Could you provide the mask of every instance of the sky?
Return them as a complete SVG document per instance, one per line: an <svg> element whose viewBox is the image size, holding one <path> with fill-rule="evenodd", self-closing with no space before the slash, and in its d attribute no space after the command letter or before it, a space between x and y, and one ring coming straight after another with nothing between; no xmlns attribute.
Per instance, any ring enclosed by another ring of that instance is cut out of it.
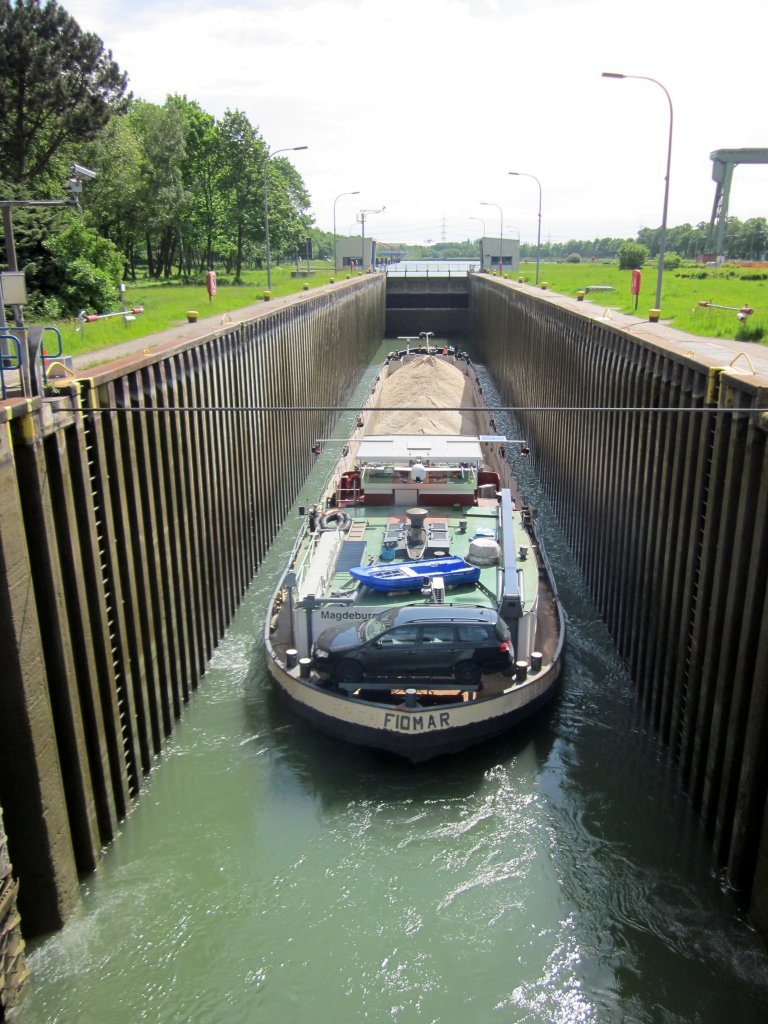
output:
<svg viewBox="0 0 768 1024"><path fill-rule="evenodd" d="M668 226L709 221L715 194L710 153L721 148L768 148L768 110L764 56L768 29L767 0L551 0L238 0L60 0L82 29L97 33L128 78L134 96L160 105L171 92L184 95L218 118L228 109L244 110L271 150L307 145L307 151L288 153L308 188L317 227L342 234L359 234L361 210L365 212L365 233L380 243L458 241L486 234L536 242L540 184L542 241L635 236L640 229L661 224L670 122L669 93L673 114ZM739 165L734 172L729 213L741 219L768 215L768 165ZM642 78L602 79L603 70Z"/></svg>

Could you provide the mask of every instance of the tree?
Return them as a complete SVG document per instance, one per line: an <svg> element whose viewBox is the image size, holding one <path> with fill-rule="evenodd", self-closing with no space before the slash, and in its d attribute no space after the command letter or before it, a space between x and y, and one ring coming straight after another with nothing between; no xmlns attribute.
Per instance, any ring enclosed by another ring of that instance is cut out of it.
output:
<svg viewBox="0 0 768 1024"><path fill-rule="evenodd" d="M647 255L656 256L659 250L661 234L661 228L650 228L646 227L640 229L637 236L637 243L644 246L647 250Z"/></svg>
<svg viewBox="0 0 768 1024"><path fill-rule="evenodd" d="M212 268L214 260L214 242L217 226L221 218L221 203L218 187L221 161L218 136L214 117L204 111L196 101L192 101L174 94L166 99L166 108L178 110L183 119L185 156L181 166L182 176L189 203L187 214L184 221L185 255L189 263L194 258L202 269Z"/></svg>
<svg viewBox="0 0 768 1024"><path fill-rule="evenodd" d="M185 157L185 129L183 113L175 104L161 106L138 100L133 105L129 115L142 142L143 151L141 173L144 186L143 199L144 204L143 219L147 251L148 270L150 277L170 277L180 241L182 222L189 208L189 195L184 186L182 167Z"/></svg>
<svg viewBox="0 0 768 1024"><path fill-rule="evenodd" d="M93 139L105 126L112 114L126 109L127 76L122 73L96 34L82 32L74 19L54 0L49 0L43 5L40 0L0 0L0 165L6 178L12 182L27 183L50 174L52 161L69 145Z"/></svg>
<svg viewBox="0 0 768 1024"><path fill-rule="evenodd" d="M85 163L97 172L97 178L88 184L81 198L81 205L101 234L115 243L124 255L125 266L124 275L135 278L135 263L137 252L143 250L147 192L142 170L144 157L143 142L136 120L128 116L113 117L98 139L88 145L83 151Z"/></svg>
<svg viewBox="0 0 768 1024"><path fill-rule="evenodd" d="M28 284L31 310L48 317L75 316L82 309L101 313L109 310L116 305L119 296L118 287L123 268L122 255L114 244L86 225L81 217L69 212L65 229L43 241L43 248L48 256L42 261L29 263L25 269Z"/></svg>
<svg viewBox="0 0 768 1024"><path fill-rule="evenodd" d="M665 251L663 265L665 270L675 270L680 266L682 259L678 253L673 251Z"/></svg>
<svg viewBox="0 0 768 1024"><path fill-rule="evenodd" d="M625 242L619 249L618 253L619 259L619 269L625 270L638 269L643 266L648 256L648 250L645 245L631 242Z"/></svg>
<svg viewBox="0 0 768 1024"><path fill-rule="evenodd" d="M749 229L749 256L754 259L761 260L765 259L766 246L768 239L768 221L763 217L753 218L746 222Z"/></svg>
<svg viewBox="0 0 768 1024"><path fill-rule="evenodd" d="M223 225L227 249L225 253L235 270L234 283L240 283L247 243L257 234L264 235L262 170L267 156L267 146L243 112L227 110L223 119L216 125L219 138L222 171L220 181L221 195L223 202Z"/></svg>
<svg viewBox="0 0 768 1024"><path fill-rule="evenodd" d="M278 157L269 161L267 168L269 180L270 237L272 247L276 255L303 251L310 224L306 211L310 204L310 198L300 174L287 158Z"/></svg>

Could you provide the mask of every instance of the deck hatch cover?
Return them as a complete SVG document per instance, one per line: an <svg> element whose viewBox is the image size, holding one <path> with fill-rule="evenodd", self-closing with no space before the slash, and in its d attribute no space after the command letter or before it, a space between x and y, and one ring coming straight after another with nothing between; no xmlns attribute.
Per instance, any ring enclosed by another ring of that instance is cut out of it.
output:
<svg viewBox="0 0 768 1024"><path fill-rule="evenodd" d="M352 541L348 540L343 544L336 567L336 573L348 572L351 567L362 566L367 544L365 540Z"/></svg>

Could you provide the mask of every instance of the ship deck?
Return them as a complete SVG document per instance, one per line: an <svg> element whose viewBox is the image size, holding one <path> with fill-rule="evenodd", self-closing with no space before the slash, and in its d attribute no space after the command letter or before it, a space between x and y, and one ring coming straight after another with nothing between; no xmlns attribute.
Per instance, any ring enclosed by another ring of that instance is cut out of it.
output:
<svg viewBox="0 0 768 1024"><path fill-rule="evenodd" d="M333 575L324 580L323 596L348 597L358 606L394 606L430 601L431 597L418 590L384 593L359 584L348 572L351 567L386 562L385 552L387 543L395 557L389 564L409 559L404 546L409 523L407 509L393 506L346 507L344 511L350 518L349 529L345 532ZM447 555L467 558L471 540L477 536L496 538L498 503L494 500L482 500L477 506L422 506L427 512L424 525L429 539L423 557L432 558ZM445 602L451 604L496 607L497 569L496 564L480 567L480 581L475 584L446 588ZM537 590L538 568L534 557L517 562L523 574L525 592L534 596ZM513 517L516 534L516 549L531 543L522 523L520 513L515 511ZM299 587L316 592L317 580L307 577ZM307 570L315 559L307 553Z"/></svg>
<svg viewBox="0 0 768 1024"><path fill-rule="evenodd" d="M380 592L358 584L349 573L349 567L368 563L370 559L378 560L385 540L398 528L407 528L408 520L407 508L358 506L344 509L352 521L344 534L335 573L329 577L323 589L324 597L350 598L353 606L373 611L400 606L431 602L433 597L418 590L395 593ZM422 507L429 511L424 524L445 527L448 543L431 551L430 557L439 552L464 557L469 553L469 543L478 530L493 530L497 525L498 503L492 499L480 499L479 505L468 507L450 506ZM530 601L545 592L546 600L539 600L536 645L544 654L545 663L551 659L558 643L559 625L547 578L542 572L538 560L531 551L530 557L517 561L523 577L523 588ZM454 689L447 681L410 680L407 685L436 692L431 697L436 703L485 699L506 691L514 684L508 671L484 674L482 693ZM447 589L445 597L446 604L491 607L495 609L498 565L482 566L479 583ZM293 645L287 615L276 615L270 642L278 657L284 658L288 647ZM304 575L301 570L302 563L307 570L317 570L317 551L311 551L313 536L309 532L294 564L299 580ZM518 510L513 514L516 548L532 543ZM392 697L381 694L374 698L379 701L397 700L401 690L396 688ZM313 593L318 579L311 580L307 574L303 582ZM299 679L299 668L294 668L291 673ZM330 531L331 538L342 531ZM391 679L385 689L392 689ZM309 681L316 681L313 672ZM372 688L365 692L372 696Z"/></svg>

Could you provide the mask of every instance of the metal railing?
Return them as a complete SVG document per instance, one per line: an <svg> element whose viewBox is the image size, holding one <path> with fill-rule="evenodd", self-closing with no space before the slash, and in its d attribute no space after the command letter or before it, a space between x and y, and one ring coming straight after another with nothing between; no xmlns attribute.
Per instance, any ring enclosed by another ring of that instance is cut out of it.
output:
<svg viewBox="0 0 768 1024"><path fill-rule="evenodd" d="M3 400L8 397L8 388L4 371L18 371L18 386L25 397L33 397L40 394L48 382L48 366L63 357L63 342L60 330L53 326L17 328L18 333L0 327L0 388ZM55 350L47 351L43 343L44 332L52 332L56 337ZM12 343L16 353L4 350L9 347L8 343Z"/></svg>
<svg viewBox="0 0 768 1024"><path fill-rule="evenodd" d="M480 271L480 261L467 261L459 261L455 268L446 266L445 263L433 263L429 261L419 261L409 262L407 266L402 264L385 265L377 268L388 276L413 277L465 277L472 272Z"/></svg>
<svg viewBox="0 0 768 1024"><path fill-rule="evenodd" d="M57 337L57 349L54 353L46 351L42 342L42 337L41 335L40 356L42 365L43 377L43 385L47 386L47 374L48 364L53 362L61 358L63 354L63 345L61 333L58 328L51 326L47 326L43 328L42 335L47 331L52 331Z"/></svg>
<svg viewBox="0 0 768 1024"><path fill-rule="evenodd" d="M6 330L0 330L0 389L3 400L7 398L7 390L5 380L5 370L20 370L22 355L21 342L18 336ZM8 352L4 351L4 342L12 342L16 348L15 362L13 356Z"/></svg>

